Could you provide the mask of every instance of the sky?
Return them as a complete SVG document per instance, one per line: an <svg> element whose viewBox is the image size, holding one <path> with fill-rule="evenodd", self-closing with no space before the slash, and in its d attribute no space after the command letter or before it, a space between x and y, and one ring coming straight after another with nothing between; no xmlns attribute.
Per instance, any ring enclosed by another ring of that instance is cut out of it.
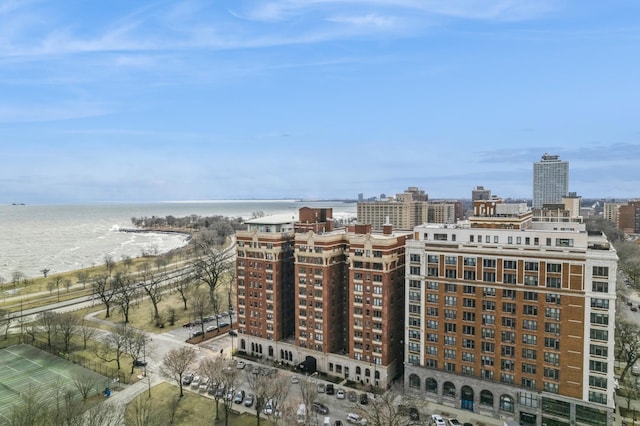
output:
<svg viewBox="0 0 640 426"><path fill-rule="evenodd" d="M640 2L629 0L237 0L84 1L0 0L0 202L54 203L296 198L312 199L368 197L402 192L409 186L421 187L433 198L470 198L472 189L479 184L504 198L532 198L532 165L548 152L570 162L569 190L587 199L640 197Z"/></svg>

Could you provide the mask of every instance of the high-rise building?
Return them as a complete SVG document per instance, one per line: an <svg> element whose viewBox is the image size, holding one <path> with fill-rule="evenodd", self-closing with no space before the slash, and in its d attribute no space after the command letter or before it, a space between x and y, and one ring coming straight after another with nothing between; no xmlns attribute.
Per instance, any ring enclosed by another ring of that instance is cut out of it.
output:
<svg viewBox="0 0 640 426"><path fill-rule="evenodd" d="M615 407L613 342L616 296L617 254L603 234L587 232L583 223L534 222L525 204L507 205L496 199L489 201L476 201L474 213L468 223L452 225L426 224L414 228L414 238L407 242L405 362L404 383L407 391L424 399L527 425L562 424L611 425Z"/></svg>
<svg viewBox="0 0 640 426"><path fill-rule="evenodd" d="M404 193L398 194L393 198L381 199L377 201L366 201L357 203L357 219L359 223L366 224L371 224L373 230L377 231L381 231L384 225L388 224L392 225L394 229L405 230L411 230L414 226L427 222L428 212L428 197L426 193L416 187L409 187Z"/></svg>
<svg viewBox="0 0 640 426"><path fill-rule="evenodd" d="M542 208L544 204L557 204L562 203L562 197L568 195L569 162L565 161L561 161L558 155L550 155L545 153L542 157L541 161L533 163L533 203L532 208L537 209Z"/></svg>
<svg viewBox="0 0 640 426"><path fill-rule="evenodd" d="M625 233L630 234L640 234L640 199L629 200L626 204L620 206L618 209L618 228Z"/></svg>
<svg viewBox="0 0 640 426"><path fill-rule="evenodd" d="M301 208L298 221L289 216L267 217L247 221L248 230L237 232L237 259L238 351L306 369L311 368L341 379L348 379L385 388L402 370L404 307L405 241L413 235L411 231L394 231L391 225L384 226L382 232L373 232L370 225L352 225L346 228L334 229L331 209Z"/></svg>
<svg viewBox="0 0 640 426"><path fill-rule="evenodd" d="M482 186L477 186L476 188L472 190L472 201L481 200L489 200L492 198L490 189L486 189Z"/></svg>

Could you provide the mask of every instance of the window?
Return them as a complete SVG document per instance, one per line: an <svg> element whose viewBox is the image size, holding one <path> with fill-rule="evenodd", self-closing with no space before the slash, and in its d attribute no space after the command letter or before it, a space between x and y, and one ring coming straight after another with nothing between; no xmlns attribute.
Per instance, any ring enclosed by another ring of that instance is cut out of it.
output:
<svg viewBox="0 0 640 426"><path fill-rule="evenodd" d="M495 268L496 266L496 259L483 259L483 266L486 268Z"/></svg>
<svg viewBox="0 0 640 426"><path fill-rule="evenodd" d="M483 290L483 296L488 297L495 297L496 295L496 289L493 287L484 287Z"/></svg>
<svg viewBox="0 0 640 426"><path fill-rule="evenodd" d="M472 281L476 280L476 271L474 270L464 270L463 273L463 279Z"/></svg>
<svg viewBox="0 0 640 426"><path fill-rule="evenodd" d="M544 343L545 348L556 349L554 350L559 350L559 339L555 338L546 337L545 336Z"/></svg>
<svg viewBox="0 0 640 426"><path fill-rule="evenodd" d="M608 347L606 346L597 345L591 344L590 347L590 354L596 356L607 357L608 355Z"/></svg>
<svg viewBox="0 0 640 426"><path fill-rule="evenodd" d="M476 286L466 285L464 286L463 287L463 293L466 294L475 294L476 292Z"/></svg>
<svg viewBox="0 0 640 426"><path fill-rule="evenodd" d="M515 355L515 347L513 346L505 345L501 345L501 355L504 357L514 357Z"/></svg>
<svg viewBox="0 0 640 426"><path fill-rule="evenodd" d="M529 286L538 286L538 278L537 276L525 275L524 278L524 285Z"/></svg>
<svg viewBox="0 0 640 426"><path fill-rule="evenodd" d="M523 314L526 315L537 316L538 312L538 307L534 305L523 305Z"/></svg>
<svg viewBox="0 0 640 426"><path fill-rule="evenodd" d="M502 317L502 324L504 327L515 328L516 321L515 318L507 317Z"/></svg>
<svg viewBox="0 0 640 426"><path fill-rule="evenodd" d="M503 342L511 343L515 343L515 332L511 331L502 331L501 337Z"/></svg>
<svg viewBox="0 0 640 426"><path fill-rule="evenodd" d="M447 346L455 346L457 341L455 336L444 336L444 345Z"/></svg>
<svg viewBox="0 0 640 426"><path fill-rule="evenodd" d="M534 375L536 374L536 370L537 368L535 364L522 363L522 372L526 374L530 374Z"/></svg>
<svg viewBox="0 0 640 426"><path fill-rule="evenodd" d="M517 284L517 274L505 273L503 275L503 283L508 284Z"/></svg>
<svg viewBox="0 0 640 426"><path fill-rule="evenodd" d="M491 300L483 300L482 305L483 311L495 311L496 306L495 301Z"/></svg>
<svg viewBox="0 0 640 426"><path fill-rule="evenodd" d="M439 257L436 255L427 255L427 262L430 263L439 263Z"/></svg>
<svg viewBox="0 0 640 426"><path fill-rule="evenodd" d="M481 347L482 352L493 353L495 350L495 344L490 342L487 342L483 341Z"/></svg>
<svg viewBox="0 0 640 426"><path fill-rule="evenodd" d="M591 301L591 306L592 308L609 309L609 300L605 299L592 298Z"/></svg>
<svg viewBox="0 0 640 426"><path fill-rule="evenodd" d="M547 293L545 297L545 301L550 304L554 304L559 305L560 303L560 295L555 293Z"/></svg>
<svg viewBox="0 0 640 426"><path fill-rule="evenodd" d="M471 298L463 298L463 306L469 308L475 308L475 299Z"/></svg>
<svg viewBox="0 0 640 426"><path fill-rule="evenodd" d="M522 351L522 358L527 359L535 360L537 357L537 352L536 350L527 348L523 348Z"/></svg>
<svg viewBox="0 0 640 426"><path fill-rule="evenodd" d="M482 335L483 339L494 339L495 337L495 330L493 329L486 328L482 328Z"/></svg>
<svg viewBox="0 0 640 426"><path fill-rule="evenodd" d="M510 303L504 302L502 306L502 312L508 313L515 314L516 310L516 304L514 303Z"/></svg>
<svg viewBox="0 0 640 426"><path fill-rule="evenodd" d="M503 266L504 264L504 269L513 269L513 270L517 269L517 261L513 260L504 260Z"/></svg>
<svg viewBox="0 0 640 426"><path fill-rule="evenodd" d="M562 265L558 263L548 263L546 266L547 272L557 273L561 273L562 271Z"/></svg>
<svg viewBox="0 0 640 426"><path fill-rule="evenodd" d="M495 315L482 314L482 325L494 325L495 323Z"/></svg>
<svg viewBox="0 0 640 426"><path fill-rule="evenodd" d="M496 273L494 272L483 272L483 281L488 282L495 282L496 280Z"/></svg>
<svg viewBox="0 0 640 426"><path fill-rule="evenodd" d="M513 413L514 411L514 403L513 398L507 395L503 395L500 397L499 408L502 411Z"/></svg>
<svg viewBox="0 0 640 426"><path fill-rule="evenodd" d="M551 318L556 320L560 320L560 309L558 308L551 308L547 307L546 309L545 307L545 317L547 318Z"/></svg>
<svg viewBox="0 0 640 426"><path fill-rule="evenodd" d="M502 293L502 297L505 299L515 299L515 290L507 289L503 289Z"/></svg>
<svg viewBox="0 0 640 426"><path fill-rule="evenodd" d="M574 240L572 239L556 238L555 243L556 246L561 247L573 247Z"/></svg>
<svg viewBox="0 0 640 426"><path fill-rule="evenodd" d="M539 269L539 263L537 262L525 261L527 262L524 262L525 271L538 271Z"/></svg>
<svg viewBox="0 0 640 426"><path fill-rule="evenodd" d="M455 292L457 291L457 287L456 284L446 283L445 286L445 292Z"/></svg>
<svg viewBox="0 0 640 426"><path fill-rule="evenodd" d="M549 288L561 288L561 278L557 277L547 277L546 280L546 287Z"/></svg>
<svg viewBox="0 0 640 426"><path fill-rule="evenodd" d="M468 266L476 266L476 258L472 257L464 257L463 260L463 265Z"/></svg>
<svg viewBox="0 0 640 426"><path fill-rule="evenodd" d="M606 373L608 365L607 362L600 361L594 360L590 360L589 363L589 367L590 371Z"/></svg>
<svg viewBox="0 0 640 426"><path fill-rule="evenodd" d="M595 292L599 292L608 293L608 282L594 281L592 283L592 291Z"/></svg>
<svg viewBox="0 0 640 426"><path fill-rule="evenodd" d="M457 303L457 297L453 296L445 296L445 306L455 306Z"/></svg>
<svg viewBox="0 0 640 426"><path fill-rule="evenodd" d="M527 334L523 334L522 342L525 344L534 345L538 344L537 343L537 335Z"/></svg>
<svg viewBox="0 0 640 426"><path fill-rule="evenodd" d="M591 328L590 331L590 338L594 340L608 341L608 330L597 329Z"/></svg>
<svg viewBox="0 0 640 426"><path fill-rule="evenodd" d="M596 313L592 312L590 315L591 320L591 324L608 325L609 321L609 316L608 314Z"/></svg>
<svg viewBox="0 0 640 426"><path fill-rule="evenodd" d="M526 291L524 292L523 293L523 299L526 300L533 301L537 301L538 299L538 293L534 292Z"/></svg>
<svg viewBox="0 0 640 426"><path fill-rule="evenodd" d="M455 256L445 256L445 264L450 265L456 265L457 263L457 257Z"/></svg>
<svg viewBox="0 0 640 426"><path fill-rule="evenodd" d="M439 284L438 282L428 281L427 284L427 289L432 290L438 290L439 288Z"/></svg>
<svg viewBox="0 0 640 426"><path fill-rule="evenodd" d="M558 335L560 334L560 324L556 323L551 323L545 322L545 332L548 333Z"/></svg>
<svg viewBox="0 0 640 426"><path fill-rule="evenodd" d="M501 370L513 372L514 370L515 363L513 360L503 359L501 361Z"/></svg>
<svg viewBox="0 0 640 426"><path fill-rule="evenodd" d="M594 266L593 269L593 276L602 277L608 277L609 275L609 269L608 267Z"/></svg>
<svg viewBox="0 0 640 426"><path fill-rule="evenodd" d="M445 269L445 277L448 278L457 278L457 271L454 269Z"/></svg>
<svg viewBox="0 0 640 426"><path fill-rule="evenodd" d="M544 377L546 378L550 378L555 380L559 380L559 369L545 367L544 370Z"/></svg>
<svg viewBox="0 0 640 426"><path fill-rule="evenodd" d="M550 352L544 352L544 361L551 364L555 365L559 365L559 354Z"/></svg>

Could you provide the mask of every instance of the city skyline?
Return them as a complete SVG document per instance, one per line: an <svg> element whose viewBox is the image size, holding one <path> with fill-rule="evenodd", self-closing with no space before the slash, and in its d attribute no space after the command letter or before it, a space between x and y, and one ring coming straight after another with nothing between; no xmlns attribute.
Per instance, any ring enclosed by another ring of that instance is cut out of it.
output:
<svg viewBox="0 0 640 426"><path fill-rule="evenodd" d="M640 29L634 21L640 5L618 0L604 4L573 1L418 1L408 0L220 2L192 1L131 3L119 1L103 4L0 1L0 138L3 148L0 175L0 202L47 203L299 198L312 199L369 197L394 194L412 185L424 189L430 198L468 198L479 184L503 198L532 198L532 166L546 151L570 162L569 190L584 198L637 198L640 134L635 111L640 88L636 81L640 63L637 44Z"/></svg>

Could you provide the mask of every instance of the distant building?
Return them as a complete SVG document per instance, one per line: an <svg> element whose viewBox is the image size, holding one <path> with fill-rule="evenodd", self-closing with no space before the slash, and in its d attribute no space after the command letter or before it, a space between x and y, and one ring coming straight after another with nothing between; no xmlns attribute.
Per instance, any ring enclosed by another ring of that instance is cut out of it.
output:
<svg viewBox="0 0 640 426"><path fill-rule="evenodd" d="M364 199L364 195L363 193L359 193L358 196L358 202L362 202Z"/></svg>
<svg viewBox="0 0 640 426"><path fill-rule="evenodd" d="M561 161L558 155L550 155L545 153L542 157L540 162L533 163L533 208L538 209L542 208L544 204L558 204L562 202L562 197L569 195L568 194L569 164L567 161Z"/></svg>
<svg viewBox="0 0 640 426"><path fill-rule="evenodd" d="M626 234L640 234L640 199L634 199L619 207L618 210L618 228Z"/></svg>
<svg viewBox="0 0 640 426"><path fill-rule="evenodd" d="M371 224L373 231L381 231L384 225L388 224L392 225L394 229L403 230L411 230L414 226L427 222L428 214L428 197L426 193L416 187L409 187L404 193L396 194L396 197L377 201L366 201L357 203L357 222L364 224Z"/></svg>
<svg viewBox="0 0 640 426"><path fill-rule="evenodd" d="M533 220L539 222L575 222L582 223L583 221L581 202L581 197L577 196L574 191L567 196L562 198L562 202L558 204L544 204L541 209L533 209Z"/></svg>
<svg viewBox="0 0 640 426"><path fill-rule="evenodd" d="M455 200L433 200L428 203L428 208L427 223L455 223L459 220L463 219L464 215L462 202Z"/></svg>
<svg viewBox="0 0 640 426"><path fill-rule="evenodd" d="M481 200L490 200L491 198L491 190L487 189L486 189L482 186L477 186L476 188L472 190L472 195L471 197L472 201Z"/></svg>
<svg viewBox="0 0 640 426"><path fill-rule="evenodd" d="M406 392L424 400L468 410L524 425L613 425L615 405L613 341L616 305L617 254L603 234L587 232L584 224L534 222L532 213L524 203L509 205L496 198L476 201L474 213L467 222L454 225L426 224L414 228L414 238L407 241L405 345L404 385Z"/></svg>
<svg viewBox="0 0 640 426"><path fill-rule="evenodd" d="M618 215L619 207L625 204L621 202L605 202L603 212L603 218L612 223L618 226Z"/></svg>

